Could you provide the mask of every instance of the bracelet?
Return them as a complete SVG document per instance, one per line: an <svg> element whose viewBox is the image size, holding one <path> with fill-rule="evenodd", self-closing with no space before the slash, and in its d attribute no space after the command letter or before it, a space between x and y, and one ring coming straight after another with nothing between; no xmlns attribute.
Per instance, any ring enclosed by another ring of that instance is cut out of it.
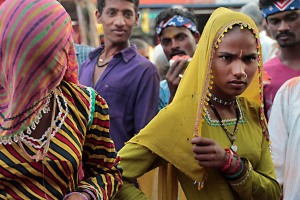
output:
<svg viewBox="0 0 300 200"><path fill-rule="evenodd" d="M224 163L226 164L222 167L221 171L223 171L223 172L227 170L230 166L232 162L233 158L233 153L230 149L226 148L227 149L224 149L227 154L228 152L229 156L227 163ZM226 154L225 155L226 157Z"/></svg>
<svg viewBox="0 0 300 200"><path fill-rule="evenodd" d="M63 200L67 200L70 195L75 194L79 194L84 197L85 200L89 200L87 199L89 198L80 192L72 192L68 194L63 198Z"/></svg>
<svg viewBox="0 0 300 200"><path fill-rule="evenodd" d="M235 154L234 157L235 158L237 159L237 162L233 169L230 170L226 173L230 174L234 174L237 173L238 168L239 170L240 164L241 162L239 161L241 161L240 156L239 156Z"/></svg>
<svg viewBox="0 0 300 200"><path fill-rule="evenodd" d="M227 175L229 174L225 175L226 178L232 181L237 179L238 176L239 178L242 173L244 169L244 165L243 161L240 161L241 164L239 165L241 166L239 171L236 173L232 175Z"/></svg>
<svg viewBox="0 0 300 200"><path fill-rule="evenodd" d="M243 178L243 179L236 183L230 183L232 187L233 186L239 186L244 184L250 176L250 175L252 168L250 165L249 169L248 169L246 174Z"/></svg>
<svg viewBox="0 0 300 200"><path fill-rule="evenodd" d="M94 193L91 191L87 189L86 189L82 190L82 191L87 193L91 198L92 200L96 200L97 199ZM102 199L102 198L101 197L101 199Z"/></svg>

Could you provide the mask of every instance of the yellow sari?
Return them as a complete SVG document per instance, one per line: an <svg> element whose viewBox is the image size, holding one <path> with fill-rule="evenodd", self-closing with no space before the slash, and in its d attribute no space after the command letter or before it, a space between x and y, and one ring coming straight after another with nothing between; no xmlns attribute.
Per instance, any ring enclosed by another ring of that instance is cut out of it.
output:
<svg viewBox="0 0 300 200"><path fill-rule="evenodd" d="M233 25L237 24L243 29L249 29L257 39L257 45L258 53L260 58L256 75L247 89L242 96L256 105L258 114L255 121L258 123L262 134L268 135L266 123L263 110L262 97L262 72L261 53L259 39L259 31L253 21L247 16L241 13L232 11L225 8L218 8L211 16L205 27L191 62L184 74L172 103L160 111L155 118L120 150L119 155L125 159L119 164L124 170L124 178L130 180L130 171L138 170L138 166L135 166L134 159L131 159L130 154L135 154L135 151L144 151L145 148L175 167L177 171L195 182L199 189L205 186L206 169L200 166L194 158L192 148L191 139L201 135L202 131L202 124L208 100L207 95L212 83L211 78L211 62L215 49L226 32L230 31ZM157 195L164 200L177 198L177 191L171 187L177 187L176 177L172 184L168 183L163 195ZM274 170L271 165L270 170L270 177L272 184L271 191L277 187ZM149 168L149 170L160 164L156 157L155 160ZM167 174L166 172L160 180L167 180ZM268 163L272 162L270 156ZM124 191L129 188L125 186ZM120 195L122 198L122 189ZM269 156L269 152L265 155ZM208 175L207 179L211 179Z"/></svg>

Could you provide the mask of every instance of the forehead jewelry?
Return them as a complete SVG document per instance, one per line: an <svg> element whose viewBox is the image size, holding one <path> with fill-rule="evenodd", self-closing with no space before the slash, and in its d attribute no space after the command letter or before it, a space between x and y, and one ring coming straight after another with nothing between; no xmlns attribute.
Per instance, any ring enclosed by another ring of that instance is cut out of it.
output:
<svg viewBox="0 0 300 200"><path fill-rule="evenodd" d="M239 56L240 60L241 59L243 54L243 50L241 48Z"/></svg>

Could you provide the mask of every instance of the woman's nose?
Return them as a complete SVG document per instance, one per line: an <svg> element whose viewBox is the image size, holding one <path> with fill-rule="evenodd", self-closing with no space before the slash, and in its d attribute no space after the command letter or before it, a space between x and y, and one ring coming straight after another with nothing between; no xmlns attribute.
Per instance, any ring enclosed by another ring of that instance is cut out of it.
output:
<svg viewBox="0 0 300 200"><path fill-rule="evenodd" d="M245 77L247 77L245 70L245 65L240 59L235 65L233 68L233 74L236 78L241 79L245 79Z"/></svg>

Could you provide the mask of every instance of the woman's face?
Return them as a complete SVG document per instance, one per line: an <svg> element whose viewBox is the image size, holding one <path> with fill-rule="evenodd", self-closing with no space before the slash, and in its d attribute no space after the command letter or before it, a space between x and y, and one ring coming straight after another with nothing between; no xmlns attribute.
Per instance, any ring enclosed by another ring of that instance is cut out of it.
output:
<svg viewBox="0 0 300 200"><path fill-rule="evenodd" d="M258 67L258 55L256 39L252 31L245 28L241 30L239 26L234 26L232 30L229 30L221 40L221 41L213 56L212 63L212 75L214 76L213 80L212 93L216 95L217 97L229 100L243 93L246 89L252 80L255 74Z"/></svg>

